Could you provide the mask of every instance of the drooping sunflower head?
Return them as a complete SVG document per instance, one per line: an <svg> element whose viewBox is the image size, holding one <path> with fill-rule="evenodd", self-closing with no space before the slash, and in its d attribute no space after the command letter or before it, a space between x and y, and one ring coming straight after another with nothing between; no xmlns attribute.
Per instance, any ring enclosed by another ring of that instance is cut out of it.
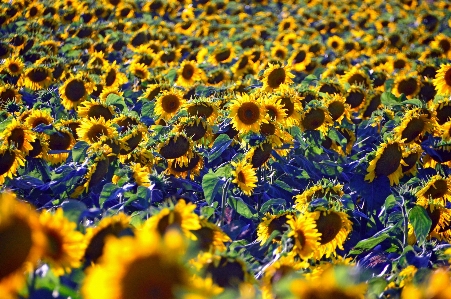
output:
<svg viewBox="0 0 451 299"><path fill-rule="evenodd" d="M396 77L392 91L393 94L398 97L402 94L403 94L409 99L415 98L420 90L420 82L416 74L417 73L411 73L409 74L403 75L399 75Z"/></svg>
<svg viewBox="0 0 451 299"><path fill-rule="evenodd" d="M14 174L15 176L19 166L25 166L25 161L24 154L19 150L13 147L9 147L4 144L0 145L0 185L3 185L6 177L12 179Z"/></svg>
<svg viewBox="0 0 451 299"><path fill-rule="evenodd" d="M211 278L214 284L222 288L234 289L238 289L240 285L247 282L248 283L254 281L252 276L247 268L245 261L239 257L233 256L229 253L225 252L227 253L215 254L208 258L203 261L203 266L206 276Z"/></svg>
<svg viewBox="0 0 451 299"><path fill-rule="evenodd" d="M106 87L113 86L120 87L128 81L126 75L119 70L119 65L116 65L116 61L115 61L111 64L106 68L105 67L104 73L102 77L104 83Z"/></svg>
<svg viewBox="0 0 451 299"><path fill-rule="evenodd" d="M95 88L94 82L87 76L80 73L79 74L68 79L60 86L59 91L60 96L62 100L62 105L68 110L75 109L82 102L87 99L89 94L93 92Z"/></svg>
<svg viewBox="0 0 451 299"><path fill-rule="evenodd" d="M262 90L263 89L267 91L279 90L283 90L287 88L287 86L293 83L292 79L295 76L290 72L292 67L288 66L282 66L277 64L273 64L269 63L269 67L264 71L262 80L263 84Z"/></svg>
<svg viewBox="0 0 451 299"><path fill-rule="evenodd" d="M365 70L361 68L353 67L343 75L340 79L341 84L345 84L346 83L352 86L353 85L357 85L362 86L366 89L370 89L372 86L371 80L368 74Z"/></svg>
<svg viewBox="0 0 451 299"><path fill-rule="evenodd" d="M204 218L200 218L200 222L201 228L193 231L193 233L197 239L196 243L201 251L208 252L222 251L226 251L226 247L225 243L231 242L230 237L226 234L216 225L210 222Z"/></svg>
<svg viewBox="0 0 451 299"><path fill-rule="evenodd" d="M429 203L438 204L445 206L447 202L451 200L451 177L444 178L440 175L435 175L429 179L423 187L415 194L417 198L417 204L426 207Z"/></svg>
<svg viewBox="0 0 451 299"><path fill-rule="evenodd" d="M131 168L133 179L138 186L150 187L151 182L150 181L150 177L149 179L150 174L147 167L145 166L141 166L140 163L132 163Z"/></svg>
<svg viewBox="0 0 451 299"><path fill-rule="evenodd" d="M438 94L441 95L447 96L451 95L451 65L449 64L445 64L440 66L440 68L437 73L434 80L433 79L433 83Z"/></svg>
<svg viewBox="0 0 451 299"><path fill-rule="evenodd" d="M273 147L272 143L269 141L264 141L252 147L251 148L247 153L246 152L245 158L250 164L255 169L266 165L270 158Z"/></svg>
<svg viewBox="0 0 451 299"><path fill-rule="evenodd" d="M48 142L49 149L57 151L67 151L71 149L75 144L75 140L72 133L71 134L71 129L57 124L56 132L50 135ZM47 156L48 161L53 164L61 163L66 160L69 155L69 152L61 152L59 153L49 153Z"/></svg>
<svg viewBox="0 0 451 299"><path fill-rule="evenodd" d="M90 144L93 144L105 139L110 139L114 137L118 134L116 130L112 125L111 120L106 121L102 116L97 119L92 117L90 118L86 118L76 130L80 140L82 140Z"/></svg>
<svg viewBox="0 0 451 299"><path fill-rule="evenodd" d="M317 130L321 132L326 135L329 128L333 123L332 119L327 109L323 107L319 106L317 107L310 107L305 110L301 114L300 120L299 124L302 131Z"/></svg>
<svg viewBox="0 0 451 299"><path fill-rule="evenodd" d="M309 203L318 198L323 198L327 200L332 204L339 201L339 200L344 194L343 190L343 185L339 184L335 184L334 182L324 179L318 183L311 187L305 190L300 194L299 194L294 197L297 210L301 211L305 211L308 207Z"/></svg>
<svg viewBox="0 0 451 299"><path fill-rule="evenodd" d="M84 254L84 258L86 262L91 263L97 263L102 255L104 251L105 242L108 237L120 237L134 233L130 224L130 217L123 213L117 213L119 214L103 218L95 227L91 227L87 228L86 235L86 242L87 246Z"/></svg>
<svg viewBox="0 0 451 299"><path fill-rule="evenodd" d="M317 85L316 90L319 92L330 94L344 94L343 86L338 82L336 80L330 79L325 78L320 80Z"/></svg>
<svg viewBox="0 0 451 299"><path fill-rule="evenodd" d="M252 195L253 190L256 186L257 178L256 172L253 168L251 164L249 164L244 160L237 162L231 162L232 166L234 167L234 171L232 172L233 178L232 183L235 183L241 189L243 193L249 196Z"/></svg>
<svg viewBox="0 0 451 299"><path fill-rule="evenodd" d="M0 106L3 110L9 103L13 103L17 104L21 102L22 96L19 92L18 88L12 85L8 84L1 84L0 87Z"/></svg>
<svg viewBox="0 0 451 299"><path fill-rule="evenodd" d="M91 152L94 149L101 148L99 149L104 151L99 154L91 154L91 159L89 164L87 173L84 175L80 185L76 187L74 191L70 195L71 198L76 198L85 192L89 191L89 188L92 188L98 185L105 177L107 175L110 161L107 155L112 153L112 149L106 145L102 146L98 143L90 148Z"/></svg>
<svg viewBox="0 0 451 299"><path fill-rule="evenodd" d="M98 102L94 100L89 100L91 101L85 101L81 103L82 104L78 106L77 111L78 116L82 118L94 118L98 119L98 118L102 117L107 121L111 120L113 117L114 113L114 109L110 106L109 106L102 102Z"/></svg>
<svg viewBox="0 0 451 299"><path fill-rule="evenodd" d="M180 230L187 237L195 241L197 238L193 232L201 228L199 217L194 211L196 208L196 204L191 203L187 203L182 198L174 205L170 203L168 207L165 207L148 219L145 223L143 229L153 231L157 233L161 236L163 236L173 229Z"/></svg>
<svg viewBox="0 0 451 299"><path fill-rule="evenodd" d="M331 255L335 256L337 247L343 251L343 245L352 229L352 223L346 213L333 210L329 210L325 211L317 211L313 212L313 217L315 221L318 232L321 236L319 241L320 245L318 249L314 254L315 258L319 259L324 256L328 259Z"/></svg>
<svg viewBox="0 0 451 299"><path fill-rule="evenodd" d="M376 177L383 176L387 176L390 181L390 185L399 184L399 180L402 175L402 165L406 164L402 161L403 151L403 144L399 141L393 140L389 140L379 145L375 153L374 157L369 163L367 170L367 175L365 176L365 180L369 180L371 183Z"/></svg>
<svg viewBox="0 0 451 299"><path fill-rule="evenodd" d="M254 132L258 132L261 124L264 119L265 114L264 107L256 100L255 95L241 94L242 95L237 95L235 99L231 101L229 108L229 116L232 120L231 122L234 128L242 133Z"/></svg>
<svg viewBox="0 0 451 299"><path fill-rule="evenodd" d="M24 74L20 78L17 84L28 88L32 90L40 90L48 88L53 81L53 76L50 68L43 66L32 66L25 69Z"/></svg>
<svg viewBox="0 0 451 299"><path fill-rule="evenodd" d="M172 89L168 91L163 91L161 95L156 99L155 110L155 114L159 116L160 119L167 121L171 119L179 112L180 108L184 105L185 101L183 94L180 90Z"/></svg>
<svg viewBox="0 0 451 299"><path fill-rule="evenodd" d="M202 156L198 153L194 153L193 156L187 159L187 163L181 163L176 160L168 160L168 166L166 172L167 173L176 177L187 178L189 176L192 180L197 176L199 176L201 171L204 164L204 160Z"/></svg>
<svg viewBox="0 0 451 299"><path fill-rule="evenodd" d="M187 101L184 108L188 112L189 117L199 117L207 120L208 123L211 123L217 119L218 115L218 111L217 102L214 102L212 98L208 98L200 97L202 98L191 99L188 103Z"/></svg>
<svg viewBox="0 0 451 299"><path fill-rule="evenodd" d="M428 132L431 133L433 132L435 127L434 124L427 114L425 114L421 108L417 108L408 111L404 114L403 119L399 126L394 129L395 135L399 140L404 140L405 143L410 143L419 139L424 136L424 134Z"/></svg>
<svg viewBox="0 0 451 299"><path fill-rule="evenodd" d="M350 110L351 106L347 103L347 99L339 94L335 94L331 96L327 96L325 99L325 104L329 113L331 117L332 121L335 121L339 123L345 118L349 121L351 117L350 114Z"/></svg>

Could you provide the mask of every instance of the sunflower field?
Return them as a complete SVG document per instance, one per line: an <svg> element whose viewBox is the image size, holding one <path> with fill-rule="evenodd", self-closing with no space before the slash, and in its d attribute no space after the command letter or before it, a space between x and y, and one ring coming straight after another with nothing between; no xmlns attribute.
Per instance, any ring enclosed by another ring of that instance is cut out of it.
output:
<svg viewBox="0 0 451 299"><path fill-rule="evenodd" d="M425 0L61 0L2 0L0 7L0 299L208 299L261 299L396 298L406 299L451 298L451 1Z"/></svg>

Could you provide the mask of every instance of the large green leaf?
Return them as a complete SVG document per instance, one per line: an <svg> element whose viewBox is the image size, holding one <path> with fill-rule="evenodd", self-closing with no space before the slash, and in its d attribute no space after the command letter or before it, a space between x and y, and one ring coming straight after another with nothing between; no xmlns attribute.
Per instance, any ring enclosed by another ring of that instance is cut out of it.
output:
<svg viewBox="0 0 451 299"><path fill-rule="evenodd" d="M373 248L388 238L389 238L389 234L383 234L376 237L373 237L359 241L356 245L349 253L352 254L359 254L363 252L371 250Z"/></svg>
<svg viewBox="0 0 451 299"><path fill-rule="evenodd" d="M247 218L247 219L251 219L256 218L256 215L254 215L249 207L241 198L229 197L228 200L230 206L239 214Z"/></svg>
<svg viewBox="0 0 451 299"><path fill-rule="evenodd" d="M214 200L216 196L219 191L223 186L225 182L225 180L213 172L211 170L209 173L205 174L202 180L202 186L204 193L205 200L206 200L208 204L211 204Z"/></svg>
<svg viewBox="0 0 451 299"><path fill-rule="evenodd" d="M126 104L123 98L123 97L120 96L115 94L109 94L106 100L106 104L115 106L121 110L122 112L126 108Z"/></svg>
<svg viewBox="0 0 451 299"><path fill-rule="evenodd" d="M221 134L216 138L214 142L211 150L208 156L208 162L210 162L216 159L217 158L228 148L232 141L229 137L229 136L225 134Z"/></svg>
<svg viewBox="0 0 451 299"><path fill-rule="evenodd" d="M410 210L409 215L408 214L409 221L412 225L413 226L415 235L420 245L423 244L428 234L432 224L432 221L423 207L417 205Z"/></svg>

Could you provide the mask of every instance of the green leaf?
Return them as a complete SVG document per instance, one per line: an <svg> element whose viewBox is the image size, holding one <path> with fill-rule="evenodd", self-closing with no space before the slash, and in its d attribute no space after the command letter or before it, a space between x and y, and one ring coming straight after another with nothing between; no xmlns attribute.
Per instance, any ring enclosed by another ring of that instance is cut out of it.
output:
<svg viewBox="0 0 451 299"><path fill-rule="evenodd" d="M70 221L77 223L79 222L79 219L82 213L87 210L87 206L82 202L77 200L70 199L65 201L61 204L62 209L63 207L64 216Z"/></svg>
<svg viewBox="0 0 451 299"><path fill-rule="evenodd" d="M119 96L115 94L111 94L109 95L108 96L106 102L107 105L111 105L115 106L122 111L126 108L126 105L124 100L123 97Z"/></svg>
<svg viewBox="0 0 451 299"><path fill-rule="evenodd" d="M227 134L220 134L215 140L213 144L212 148L208 156L208 161L209 163L217 158L228 148L232 141Z"/></svg>
<svg viewBox="0 0 451 299"><path fill-rule="evenodd" d="M408 217L409 221L412 225L413 226L415 235L420 245L422 245L426 239L432 224L432 221L428 215L426 210L421 206L416 205L416 206L411 209Z"/></svg>
<svg viewBox="0 0 451 299"><path fill-rule="evenodd" d="M285 205L286 203L287 202L283 199L279 198L275 199L271 199L267 201L262 205L260 209L260 213L264 214L268 211L271 206L280 205Z"/></svg>
<svg viewBox="0 0 451 299"><path fill-rule="evenodd" d="M387 79L385 82L384 86L386 91L391 91L394 85L394 79Z"/></svg>
<svg viewBox="0 0 451 299"><path fill-rule="evenodd" d="M382 235L375 237L373 237L359 241L356 245L349 253L352 254L359 254L366 251L370 250L386 239L389 238L389 234L382 234Z"/></svg>
<svg viewBox="0 0 451 299"><path fill-rule="evenodd" d="M110 183L106 183L108 184L105 184L100 195L99 202L101 208L103 208L103 206L105 202L111 195L115 190L119 189L117 185Z"/></svg>
<svg viewBox="0 0 451 299"><path fill-rule="evenodd" d="M388 283L387 280L381 277L373 277L368 283L367 299L368 298L380 298L380 296L385 289Z"/></svg>
<svg viewBox="0 0 451 299"><path fill-rule="evenodd" d="M404 105L409 105L407 104L416 105L414 106L422 107L423 106L423 102L421 100L417 99L409 99L411 100L406 100L401 103Z"/></svg>
<svg viewBox="0 0 451 299"><path fill-rule="evenodd" d="M397 201L394 195L392 194L388 196L385 201L384 206L386 210L389 210L396 206L396 203Z"/></svg>
<svg viewBox="0 0 451 299"><path fill-rule="evenodd" d="M12 122L12 118L9 118L4 121L0 123L0 132L4 131L8 125Z"/></svg>
<svg viewBox="0 0 451 299"><path fill-rule="evenodd" d="M142 106L141 111L141 115L144 116L151 117L153 116L155 103L153 102L148 101Z"/></svg>
<svg viewBox="0 0 451 299"><path fill-rule="evenodd" d="M132 213L130 217L131 217L130 224L136 228L141 227L142 224L144 223L143 216L145 213L142 211L136 211Z"/></svg>
<svg viewBox="0 0 451 299"><path fill-rule="evenodd" d="M223 186L225 182L225 180L220 177L216 174L211 171L209 173L205 174L202 180L202 186L204 193L205 200L206 200L208 204L210 204L214 201L215 197L218 192Z"/></svg>
<svg viewBox="0 0 451 299"><path fill-rule="evenodd" d="M381 103L386 106L390 107L393 106L399 105L403 104L399 102L397 97L390 92L383 92L381 96Z"/></svg>
<svg viewBox="0 0 451 299"><path fill-rule="evenodd" d="M239 214L247 218L248 219L252 219L256 218L256 215L254 215L249 207L241 198L229 197L228 200L230 206Z"/></svg>
<svg viewBox="0 0 451 299"><path fill-rule="evenodd" d="M74 162L78 162L80 163L84 160L86 156L86 152L89 147L89 145L88 143L83 141L78 141L74 146L72 150L72 159Z"/></svg>
<svg viewBox="0 0 451 299"><path fill-rule="evenodd" d="M169 70L166 76L166 77L171 83L174 82L177 74L177 70L176 69L172 69L170 70Z"/></svg>
<svg viewBox="0 0 451 299"><path fill-rule="evenodd" d="M201 208L201 215L205 217L207 219L211 217L214 213L215 212L215 208L214 208L210 206L205 206Z"/></svg>

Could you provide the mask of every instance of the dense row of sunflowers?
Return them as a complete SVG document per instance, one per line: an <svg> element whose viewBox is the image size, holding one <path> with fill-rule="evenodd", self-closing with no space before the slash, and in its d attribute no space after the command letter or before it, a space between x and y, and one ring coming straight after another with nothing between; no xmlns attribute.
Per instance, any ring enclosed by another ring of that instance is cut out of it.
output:
<svg viewBox="0 0 451 299"><path fill-rule="evenodd" d="M335 1L129 0L75 0L43 1L16 0L0 3L0 215L0 298L334 298L450 298L451 174L451 4L445 1Z"/></svg>

